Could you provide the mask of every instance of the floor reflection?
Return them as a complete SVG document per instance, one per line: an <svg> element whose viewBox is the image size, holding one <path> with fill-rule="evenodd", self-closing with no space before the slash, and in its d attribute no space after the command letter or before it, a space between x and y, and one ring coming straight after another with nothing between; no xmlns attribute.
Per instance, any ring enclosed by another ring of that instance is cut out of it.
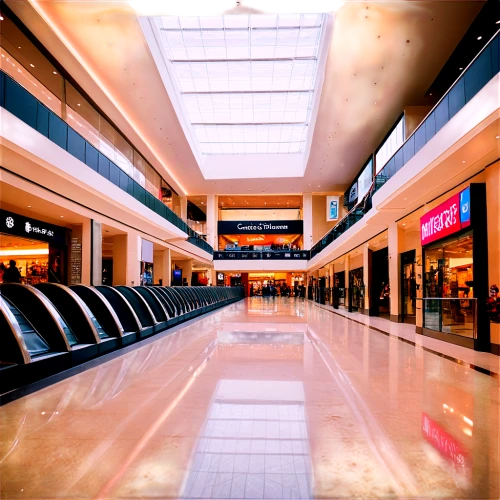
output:
<svg viewBox="0 0 500 500"><path fill-rule="evenodd" d="M128 498L185 499L200 498L380 498L499 499L499 380L415 346L340 317L301 299L254 298L232 305L142 347L0 408L0 498Z"/></svg>

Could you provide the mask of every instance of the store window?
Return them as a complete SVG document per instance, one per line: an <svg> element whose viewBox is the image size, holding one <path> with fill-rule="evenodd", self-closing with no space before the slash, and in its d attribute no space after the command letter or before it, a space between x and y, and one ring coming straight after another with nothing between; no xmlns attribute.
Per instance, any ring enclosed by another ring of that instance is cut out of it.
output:
<svg viewBox="0 0 500 500"><path fill-rule="evenodd" d="M424 327L427 328L472 338L473 334L474 310L474 301L468 299L474 298L473 247L473 238L471 231L458 238L441 241L425 248L425 298L450 299L446 300L426 301L424 321Z"/></svg>

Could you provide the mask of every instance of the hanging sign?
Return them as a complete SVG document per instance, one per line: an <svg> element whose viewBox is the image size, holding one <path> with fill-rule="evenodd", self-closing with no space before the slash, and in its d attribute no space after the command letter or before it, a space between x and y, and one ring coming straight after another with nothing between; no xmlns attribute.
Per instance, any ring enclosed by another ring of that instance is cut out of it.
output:
<svg viewBox="0 0 500 500"><path fill-rule="evenodd" d="M334 221L338 220L339 216L339 196L328 196L326 197L327 205L327 221Z"/></svg>
<svg viewBox="0 0 500 500"><path fill-rule="evenodd" d="M218 221L218 234L221 235L246 234L303 234L303 220L275 220L273 221Z"/></svg>

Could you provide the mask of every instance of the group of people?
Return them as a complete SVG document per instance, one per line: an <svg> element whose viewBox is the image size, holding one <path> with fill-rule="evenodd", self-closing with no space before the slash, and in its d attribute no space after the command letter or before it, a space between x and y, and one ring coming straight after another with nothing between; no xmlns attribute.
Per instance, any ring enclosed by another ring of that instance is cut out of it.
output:
<svg viewBox="0 0 500 500"><path fill-rule="evenodd" d="M296 297L305 297L305 287L302 285L296 285L293 289L285 283L276 284L270 283L265 285L261 289L255 290L261 293L263 297L267 296L274 297L278 296L285 297L291 297L292 295ZM252 287L252 293L254 290Z"/></svg>
<svg viewBox="0 0 500 500"><path fill-rule="evenodd" d="M16 260L10 260L8 268L2 261L0 264L0 282L7 283L22 283L22 279L21 274L19 270L16 266Z"/></svg>

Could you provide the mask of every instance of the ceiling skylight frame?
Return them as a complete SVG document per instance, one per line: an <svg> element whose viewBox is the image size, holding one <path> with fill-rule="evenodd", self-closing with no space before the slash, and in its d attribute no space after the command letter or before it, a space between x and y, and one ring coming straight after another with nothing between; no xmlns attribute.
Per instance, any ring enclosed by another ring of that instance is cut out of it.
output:
<svg viewBox="0 0 500 500"><path fill-rule="evenodd" d="M224 16L183 18L163 17L152 18L153 28L171 79L176 101L180 107L185 129L189 128L190 142L197 156L225 154L277 154L304 153L316 95L316 79L326 14L299 15L247 16ZM252 58L252 38L264 43L275 38L274 53L270 53L269 45L263 45L272 57L262 58L262 52L255 52ZM238 40L234 33L239 33L240 57L245 49L248 59L236 57L237 51L228 52L228 38ZM309 53L299 45L301 33L311 34L314 30L314 36L304 36L308 41L314 40L313 46L308 46ZM225 56L220 50L218 59L214 57L218 52L206 53L205 39L214 46L225 50ZM211 136L210 140L200 141L201 126L206 137ZM275 132L278 128L286 133L278 139ZM277 42L280 37L289 43L279 46ZM241 45L244 35L247 39L247 45ZM222 33L224 45L221 45L221 36L213 33ZM290 41L294 39L295 34L295 46L291 47ZM260 134L255 133L255 127L261 128ZM294 140L283 140L292 135ZM269 27L274 19L275 28Z"/></svg>

